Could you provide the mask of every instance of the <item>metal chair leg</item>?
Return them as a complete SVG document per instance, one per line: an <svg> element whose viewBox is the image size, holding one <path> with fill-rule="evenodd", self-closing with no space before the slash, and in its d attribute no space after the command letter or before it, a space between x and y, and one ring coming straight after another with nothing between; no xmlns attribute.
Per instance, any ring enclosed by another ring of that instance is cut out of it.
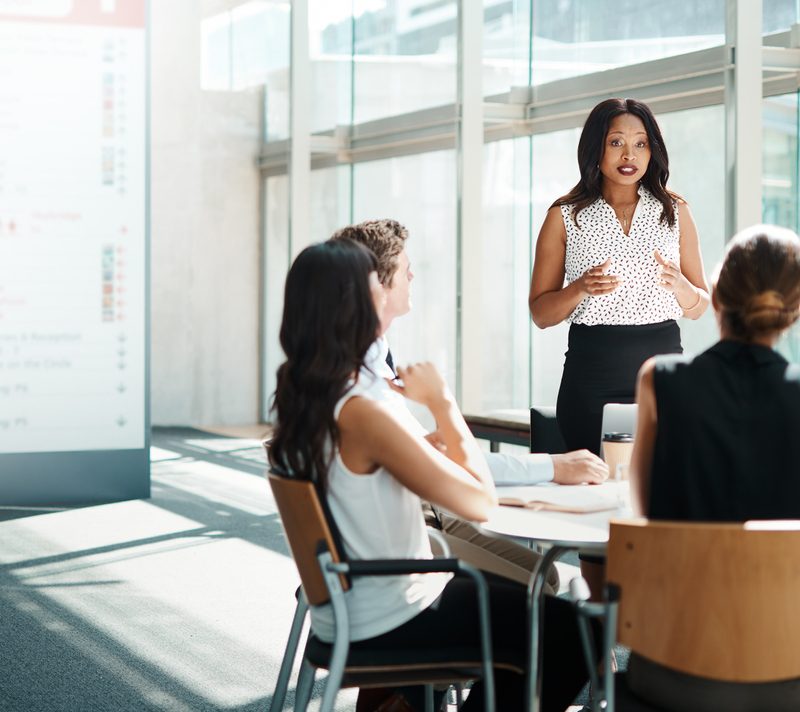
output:
<svg viewBox="0 0 800 712"><path fill-rule="evenodd" d="M348 614L340 579L333 566L332 558L329 552L325 551L318 554L321 569L330 594L330 604L333 611L335 626L335 635L329 665L329 673L326 683L320 708L320 712L333 712L336 698L342 681L349 648L349 623Z"/></svg>
<svg viewBox="0 0 800 712"><path fill-rule="evenodd" d="M461 682L454 684L455 700L455 705L458 710L464 704L464 687Z"/></svg>
<svg viewBox="0 0 800 712"><path fill-rule="evenodd" d="M308 606L302 591L300 591L297 604L280 670L270 706L270 712L282 712L291 673Z"/></svg>
<svg viewBox="0 0 800 712"><path fill-rule="evenodd" d="M432 683L425 685L425 691L424 695L425 699L425 712L434 712L434 692Z"/></svg>
<svg viewBox="0 0 800 712"><path fill-rule="evenodd" d="M301 666L296 690L294 712L306 712L310 701L313 688L316 670L304 657Z"/></svg>
<svg viewBox="0 0 800 712"><path fill-rule="evenodd" d="M345 636L341 636L345 639L343 641L337 640L334 644L331 660L329 667L329 674L325 683L325 687L322 700L320 707L320 712L333 712L336 698L340 688L343 676L348 647L348 642Z"/></svg>

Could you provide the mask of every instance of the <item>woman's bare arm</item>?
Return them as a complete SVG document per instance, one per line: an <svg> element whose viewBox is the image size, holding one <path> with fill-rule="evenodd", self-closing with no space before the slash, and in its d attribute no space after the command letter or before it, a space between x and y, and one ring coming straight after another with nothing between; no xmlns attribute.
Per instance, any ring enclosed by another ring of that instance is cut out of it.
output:
<svg viewBox="0 0 800 712"><path fill-rule="evenodd" d="M657 415L653 376L655 365L654 359L650 359L644 363L639 372L636 397L638 407L637 428L630 468L630 480L632 507L635 514L639 516L647 516L649 504L650 478L657 427Z"/></svg>
<svg viewBox="0 0 800 712"><path fill-rule="evenodd" d="M353 471L367 473L382 465L402 484L422 498L432 502L465 519L484 521L491 507L496 504L496 496L488 467L468 429L463 433L460 428L463 419L454 404L434 403L432 407L442 439L446 444L446 455L423 438L410 432L388 405L365 398L353 397L342 408L338 421L341 439L340 453L347 467ZM457 463L452 457L463 460Z"/></svg>
<svg viewBox="0 0 800 712"><path fill-rule="evenodd" d="M529 308L534 323L540 328L546 328L562 322L568 317L585 297L611 293L619 286L620 280L613 275L604 274L610 263L610 258L600 265L596 265L588 270L578 279L564 287L566 247L566 233L560 207L555 206L549 209L537 239L535 259L529 296Z"/></svg>
<svg viewBox="0 0 800 712"><path fill-rule="evenodd" d="M678 213L680 229L680 265L665 260L656 252L656 260L661 264L663 287L673 292L686 318L697 319L704 313L710 302L709 287L705 276L697 229L688 206L684 201L678 201Z"/></svg>

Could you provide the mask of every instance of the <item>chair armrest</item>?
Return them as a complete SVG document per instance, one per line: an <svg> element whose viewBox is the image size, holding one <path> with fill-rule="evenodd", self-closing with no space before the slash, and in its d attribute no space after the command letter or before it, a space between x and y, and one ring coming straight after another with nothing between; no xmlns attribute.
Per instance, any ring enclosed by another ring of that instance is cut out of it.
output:
<svg viewBox="0 0 800 712"><path fill-rule="evenodd" d="M333 563L328 565L328 569L337 573L355 576L385 576L416 573L427 573L444 572L455 573L463 570L462 564L458 559L450 558L444 559L384 559L354 560L343 563Z"/></svg>
<svg viewBox="0 0 800 712"><path fill-rule="evenodd" d="M317 556L331 593L332 603L341 590L339 583L339 575L360 576L384 576L415 573L431 573L438 572L461 573L472 578L475 584L478 601L479 620L485 702L485 709L494 711L494 679L491 642L491 625L489 613L489 592L485 577L480 571L471 565L454 558L438 559L384 559L358 560L346 562L333 562L330 553L323 546Z"/></svg>

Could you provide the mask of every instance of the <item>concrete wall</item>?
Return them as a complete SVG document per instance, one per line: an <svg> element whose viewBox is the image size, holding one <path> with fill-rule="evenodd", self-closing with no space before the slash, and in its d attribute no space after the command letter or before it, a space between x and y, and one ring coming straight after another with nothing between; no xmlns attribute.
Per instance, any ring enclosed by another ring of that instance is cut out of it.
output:
<svg viewBox="0 0 800 712"><path fill-rule="evenodd" d="M259 177L255 162L259 132L259 94L255 92L203 92L200 88L200 24L202 17L225 3L174 0L151 3L151 212L152 342L151 409L153 425L249 424L257 421L258 391Z"/></svg>

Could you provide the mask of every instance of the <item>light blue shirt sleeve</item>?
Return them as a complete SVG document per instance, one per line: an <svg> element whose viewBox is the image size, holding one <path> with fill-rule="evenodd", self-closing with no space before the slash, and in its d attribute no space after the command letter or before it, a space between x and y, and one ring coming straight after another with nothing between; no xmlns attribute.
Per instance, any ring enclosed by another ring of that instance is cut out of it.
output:
<svg viewBox="0 0 800 712"><path fill-rule="evenodd" d="M554 477L554 470L551 454L532 454L517 456L501 453L484 453L496 486L518 486L533 485L552 481Z"/></svg>

